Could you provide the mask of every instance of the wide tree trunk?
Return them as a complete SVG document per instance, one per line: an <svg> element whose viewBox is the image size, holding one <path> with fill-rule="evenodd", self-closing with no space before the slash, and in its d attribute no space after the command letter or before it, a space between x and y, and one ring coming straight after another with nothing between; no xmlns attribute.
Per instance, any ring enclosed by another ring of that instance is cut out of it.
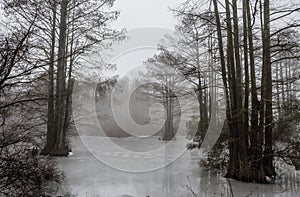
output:
<svg viewBox="0 0 300 197"><path fill-rule="evenodd" d="M173 125L173 119L172 106L173 108L172 101L173 100L172 97L170 87L171 84L170 79L166 79L166 84L169 84L165 87L164 96L164 104L166 111L166 119L164 129L164 134L162 138L162 140L167 141L172 140L174 136Z"/></svg>
<svg viewBox="0 0 300 197"><path fill-rule="evenodd" d="M237 123L239 147L239 167L240 165L239 179L243 181L249 181L249 172L248 149L248 132L245 128L244 117L243 98L242 81L242 74L241 63L240 52L239 47L240 49L239 36L239 30L237 8L237 2L238 1L234 0L232 1L233 9L233 13L234 35L234 43L235 55L236 71L237 97L236 95L237 103L237 108L236 113L234 116L236 119Z"/></svg>
<svg viewBox="0 0 300 197"><path fill-rule="evenodd" d="M57 16L56 18L57 13L57 9L56 0L54 0L53 3L52 13L53 15L52 21L51 40L51 48L49 62L49 67L48 76L49 80L48 85L48 109L47 120L48 118L47 125L47 139L46 144L44 148L41 152L42 155L48 155L52 149L54 149L55 142L56 137L55 132L55 123L54 104L55 106L54 97L54 69L55 53L56 33L56 22Z"/></svg>
<svg viewBox="0 0 300 197"><path fill-rule="evenodd" d="M264 168L266 175L272 177L276 176L275 168L273 164L273 116L272 89L272 69L271 65L270 42L270 19L269 0L264 0L264 26L263 33L264 31L263 49L264 51L263 64L265 68L266 79L265 82L265 101L266 105L265 118L265 142L264 163Z"/></svg>
<svg viewBox="0 0 300 197"><path fill-rule="evenodd" d="M71 27L68 29L72 31L70 32L72 33L68 32L68 35L71 34L70 43L69 56L68 54L69 58L68 78L67 89L66 94L67 92L66 99L65 111L64 128L64 133L66 136L66 132L67 134L71 122L72 110L72 96L74 84L74 79L72 79L73 68L75 60L74 48L75 38L74 32L75 26L75 15L74 11L73 11L71 19L72 20ZM68 149L70 149L69 145L68 144ZM97 93L96 95L96 100L97 98Z"/></svg>
<svg viewBox="0 0 300 197"><path fill-rule="evenodd" d="M222 31L219 12L218 6L218 2L217 0L213 0L214 9L216 26L217 30L217 35L219 51L221 66L222 79L224 87L226 103L226 113L228 128L230 133L229 135L230 137L228 141L229 147L229 158L228 171L226 177L236 178L238 178L234 176L239 173L239 167L237 162L238 160L238 148L236 147L237 143L235 139L236 139L236 132L232 118L232 108L231 110L232 103L228 88L227 74L225 58L224 51L223 39L222 35Z"/></svg>
<svg viewBox="0 0 300 197"><path fill-rule="evenodd" d="M232 25L232 20L230 8L229 1L226 1L226 16L227 38L227 64L229 76L229 83L230 101L230 105L231 111L230 109L231 117L232 121L228 122L229 125L230 123L229 130L230 135L229 142L229 152L230 150L229 159L229 165L228 165L226 177L231 178L238 178L239 171L238 158L239 151L238 134L238 130L236 118L234 118L235 114L237 110L237 101L236 97L237 95L236 78L236 74L234 54L234 48L232 32L233 32Z"/></svg>
<svg viewBox="0 0 300 197"><path fill-rule="evenodd" d="M65 71L66 61L66 44L67 22L67 16L68 10L67 6L68 4L68 0L62 0L61 7L60 30L59 41L58 62L57 75L56 102L56 107L55 111L56 111L55 115L56 125L56 139L55 146L54 150L51 151L51 155L60 156L64 156L68 155L68 149L66 145L66 138L64 126L65 112L65 85L66 75Z"/></svg>
<svg viewBox="0 0 300 197"><path fill-rule="evenodd" d="M251 169L252 171L251 176L253 180L257 180L262 179L258 177L258 167L257 144L257 138L259 129L258 124L259 103L257 93L256 77L255 68L254 49L253 42L252 21L250 5L250 1L246 0L247 19L248 28L247 26L248 31L249 51L250 68L251 82L251 120L250 141L250 145L251 143L250 151L250 155L249 159L251 162Z"/></svg>

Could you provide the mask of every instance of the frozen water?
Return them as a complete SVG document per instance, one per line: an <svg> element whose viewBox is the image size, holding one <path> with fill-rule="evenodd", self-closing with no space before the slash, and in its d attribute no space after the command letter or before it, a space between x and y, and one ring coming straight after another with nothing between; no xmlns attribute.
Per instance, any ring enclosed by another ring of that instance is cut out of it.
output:
<svg viewBox="0 0 300 197"><path fill-rule="evenodd" d="M153 197L195 197L194 192L198 197L213 196L227 196L230 189L229 185L231 185L233 192L235 196L251 196L278 197L285 196L289 197L293 196L297 197L300 196L300 179L299 174L292 173L288 176L284 177L275 184L271 184L263 185L251 183L244 183L233 180L225 180L221 175L199 168L198 163L199 156L197 151L189 152L185 152L176 160L165 167L153 171L136 173L132 172L125 172L111 167L105 164L100 161L86 149L80 138L73 138L73 148L74 155L68 157L58 158L59 164L64 171L67 179L65 184L62 185L59 195L90 196L117 197L144 197L148 196ZM148 152L144 153L129 154L125 151L116 151L110 147L106 147L104 138L98 137L89 137L94 139L89 141L93 147L98 147L98 154L100 154L112 163L120 163L124 165L136 165L136 160L142 160L141 165L152 165L158 162L163 162L160 158L173 161L172 155L164 155L152 154ZM124 146L133 144L137 146L134 138L114 138L113 140ZM165 142L152 138L153 144ZM138 145L140 146L151 146L151 142Z"/></svg>

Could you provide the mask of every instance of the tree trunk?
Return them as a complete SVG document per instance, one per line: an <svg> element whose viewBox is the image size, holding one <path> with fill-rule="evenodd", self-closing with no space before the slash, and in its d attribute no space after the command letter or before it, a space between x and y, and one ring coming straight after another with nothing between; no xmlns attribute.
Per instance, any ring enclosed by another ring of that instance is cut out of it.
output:
<svg viewBox="0 0 300 197"><path fill-rule="evenodd" d="M265 69L266 78L265 83L266 87L265 88L266 109L265 114L265 142L264 163L264 168L266 175L272 177L276 176L275 168L273 164L273 113L272 106L273 108L272 97L272 69L271 65L270 44L270 19L269 0L264 0L264 27L263 31L264 31L263 43L264 43L263 47L264 53L263 62Z"/></svg>
<svg viewBox="0 0 300 197"><path fill-rule="evenodd" d="M243 41L244 49L244 61L245 79L245 88L244 107L244 116L245 132L249 133L249 110L248 112L249 106L250 87L249 70L249 66L248 47L248 33L247 14L247 0L243 0L243 31L244 43Z"/></svg>
<svg viewBox="0 0 300 197"><path fill-rule="evenodd" d="M165 132L164 135L162 139L163 140L167 141L172 140L173 136L173 125L172 102L172 98L170 87L171 89L171 85L170 78L169 80L167 76L166 82L165 91L165 103L166 113L165 130L164 128Z"/></svg>
<svg viewBox="0 0 300 197"><path fill-rule="evenodd" d="M243 105L242 84L242 77L240 52L239 47L240 47L239 40L238 14L237 13L237 2L238 1L234 0L232 1L233 7L233 13L234 35L234 46L235 52L236 74L237 93L236 97L237 109L235 114L233 115L236 119L238 132L239 150L239 164L240 166L239 179L243 181L249 181L249 177L248 146L248 134L244 126L245 125L243 117L244 113Z"/></svg>
<svg viewBox="0 0 300 197"><path fill-rule="evenodd" d="M75 43L74 36L74 30L75 26L74 21L75 15L73 10L72 17L72 24L71 28L68 28L72 30L71 35L70 45L69 58L70 56L69 62L68 77L66 101L65 110L64 129L64 134L66 135L67 132L70 124L72 111L72 96L74 84L74 80L72 79L73 65L75 60L74 49L74 41ZM68 149L70 149L69 145L68 144Z"/></svg>
<svg viewBox="0 0 300 197"><path fill-rule="evenodd" d="M257 150L258 170L258 182L262 183L266 183L266 179L265 177L266 175L263 166L263 155L264 139L265 119L265 115L266 99L265 95L266 91L266 75L265 56L266 58L265 52L266 54L265 45L265 37L263 21L264 22L263 18L262 5L262 4L261 0L260 1L260 8L261 28L262 37L263 43L262 41L263 49L263 63L262 67L261 88L261 95L260 108L259 113L260 111L259 118L259 129L257 139Z"/></svg>
<svg viewBox="0 0 300 197"><path fill-rule="evenodd" d="M64 128L65 108L65 85L66 75L65 71L66 61L66 46L67 14L67 10L68 0L62 0L61 7L60 29L59 42L58 60L57 77L56 101L56 112L55 116L56 122L56 141L54 150L51 151L51 155L60 156L64 156L68 155L68 149L66 146L66 137Z"/></svg>
<svg viewBox="0 0 300 197"><path fill-rule="evenodd" d="M218 2L217 0L213 0L214 9L215 17L217 32L218 45L219 49L220 59L221 65L222 79L224 87L226 103L226 112L227 122L231 138L231 139L227 140L229 141L229 152L230 156L229 160L228 171L226 177L236 178L234 176L237 172L238 174L238 167L237 163L238 159L237 154L237 148L235 148L236 143L234 139L234 133L233 129L234 129L232 122L231 110L230 108L231 104L230 99L228 88L227 79L227 73L225 59L223 42L222 38L222 34L220 18L218 6Z"/></svg>
<svg viewBox="0 0 300 197"><path fill-rule="evenodd" d="M230 75L229 81L230 103L231 110L230 110L232 121L229 122L230 126L229 127L230 138L229 139L229 148L230 152L229 159L229 163L227 171L226 177L231 178L238 178L239 169L238 160L239 148L238 139L237 122L235 117L234 119L234 114L236 113L237 107L236 97L237 93L236 82L236 76L234 55L233 44L233 39L232 34L233 34L231 18L231 13L230 8L229 1L226 1L226 15L227 37L227 64Z"/></svg>
<svg viewBox="0 0 300 197"><path fill-rule="evenodd" d="M247 0L247 14L248 22L247 20L248 25L249 51L250 66L251 84L251 124L250 139L251 147L250 152L251 156L249 158L252 164L251 169L252 167L252 173L251 175L253 180L259 180L257 170L258 172L258 164L257 159L258 161L257 150L257 138L259 129L258 127L258 123L259 103L257 93L256 76L255 69L254 48L253 43L252 22L250 6L250 2L251 1Z"/></svg>
<svg viewBox="0 0 300 197"><path fill-rule="evenodd" d="M55 142L56 137L55 132L55 126L54 117L55 119L54 108L54 68L55 48L56 32L55 34L56 26L56 17L57 13L56 11L57 7L56 2L55 0L53 2L52 14L53 14L52 24L51 37L51 47L49 63L49 69L48 74L49 78L48 87L48 109L47 120L48 118L47 125L47 139L46 144L44 148L41 152L42 155L47 155L51 152L50 151L54 149Z"/></svg>

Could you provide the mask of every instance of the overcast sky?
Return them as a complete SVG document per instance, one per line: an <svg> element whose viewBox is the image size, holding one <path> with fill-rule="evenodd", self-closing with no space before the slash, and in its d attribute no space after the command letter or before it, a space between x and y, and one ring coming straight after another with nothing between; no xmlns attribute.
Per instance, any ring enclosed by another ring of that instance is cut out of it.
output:
<svg viewBox="0 0 300 197"><path fill-rule="evenodd" d="M122 11L121 12L120 16L112 26L118 29L125 28L128 30L145 27L157 27L169 29L173 30L176 23L177 23L172 14L169 8L175 8L179 4L186 0L116 0L115 4L114 9ZM142 64L143 60L145 60L153 55L155 50L151 50L148 49L143 51L134 51L125 55L120 58L115 62L118 68L117 74L124 74L125 71L138 65ZM285 1L279 0L274 0L271 2L275 8L281 8L287 5L295 5L294 7L299 6L300 0L289 0ZM298 13L291 17L295 18L300 17ZM282 21L278 21L279 23ZM132 60L135 59L135 61Z"/></svg>
<svg viewBox="0 0 300 197"><path fill-rule="evenodd" d="M113 9L121 11L120 16L117 20L113 25L113 27L119 29L126 28L127 31L134 29L146 27L156 27L173 30L175 26L176 22L169 8L174 8L185 0L117 0ZM117 65L118 70L114 74L110 73L109 75L113 75L117 74L122 75L126 73L131 69L137 66L142 65L143 61L144 61L153 56L156 51L156 46L158 44L150 44L155 47L155 48L149 49L150 48L134 50L121 56L117 60L113 62ZM151 35L148 34L144 39L150 39ZM120 45L127 45L127 43L125 42ZM144 32L145 36L148 32Z"/></svg>
<svg viewBox="0 0 300 197"><path fill-rule="evenodd" d="M185 0L117 0L115 4L115 9L120 10L121 14L118 20L114 24L114 26L120 28L133 29L143 27L160 27L174 29L174 25L176 22L173 17L171 12L169 11L168 6L173 8L178 4Z"/></svg>

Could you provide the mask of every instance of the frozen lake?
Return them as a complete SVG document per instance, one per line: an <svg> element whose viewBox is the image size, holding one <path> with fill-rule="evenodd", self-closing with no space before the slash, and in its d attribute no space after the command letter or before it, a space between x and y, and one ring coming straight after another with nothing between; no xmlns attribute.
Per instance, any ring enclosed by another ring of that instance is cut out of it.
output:
<svg viewBox="0 0 300 197"><path fill-rule="evenodd" d="M197 196L201 197L210 196L227 196L230 184L235 196L262 196L266 197L281 196L300 196L300 175L292 172L289 176L277 181L279 183L266 185L243 183L233 180L225 180L221 175L199 168L197 163L200 156L197 151L192 151L194 152L178 150L184 147L187 141L183 138L177 139L178 144L172 145L160 152L154 151L165 143L155 138L142 140L139 138L113 138L95 137L89 136L82 139L78 137L72 139L73 151L74 155L67 157L58 158L59 165L64 170L66 177L66 183L62 185L60 195L115 197L129 197L133 196L140 197L185 197L189 196L193 197ZM150 148L155 147L152 151L145 151ZM111 142L117 145L112 147Z"/></svg>

